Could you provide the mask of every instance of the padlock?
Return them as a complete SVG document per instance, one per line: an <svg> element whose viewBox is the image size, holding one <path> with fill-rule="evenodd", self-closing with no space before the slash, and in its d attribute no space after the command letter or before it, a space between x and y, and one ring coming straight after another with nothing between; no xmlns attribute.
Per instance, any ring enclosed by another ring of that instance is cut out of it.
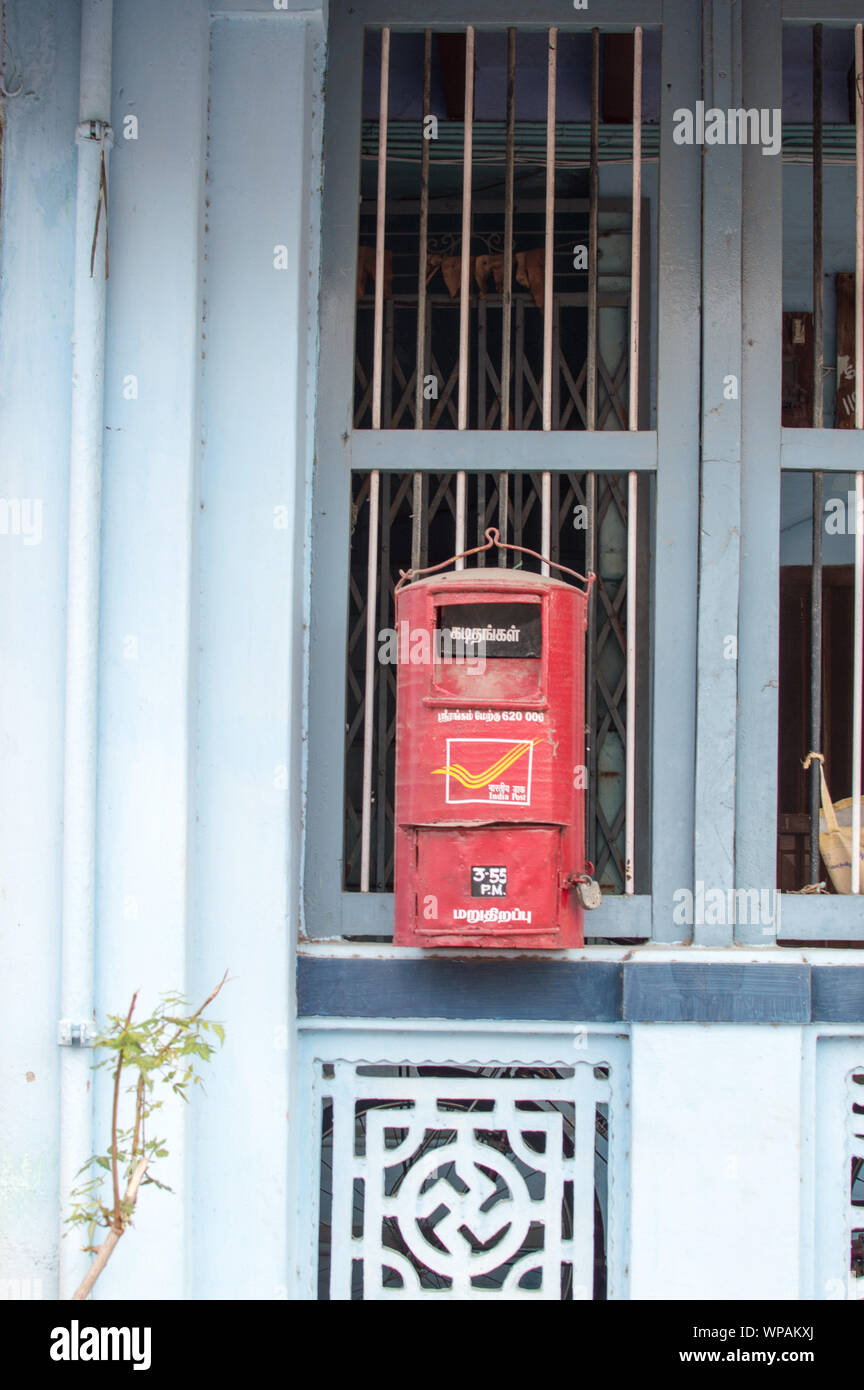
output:
<svg viewBox="0 0 864 1390"><path fill-rule="evenodd" d="M580 903L584 909L589 910L602 906L603 897L600 887L596 880L585 878L577 881L575 885Z"/></svg>

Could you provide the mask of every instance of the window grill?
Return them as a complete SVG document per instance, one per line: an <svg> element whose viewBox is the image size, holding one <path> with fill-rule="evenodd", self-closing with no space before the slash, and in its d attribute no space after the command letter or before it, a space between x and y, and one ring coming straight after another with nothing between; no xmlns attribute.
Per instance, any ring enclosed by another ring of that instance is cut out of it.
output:
<svg viewBox="0 0 864 1390"><path fill-rule="evenodd" d="M637 430L647 403L642 318L644 244L642 206L643 30L636 27L629 43L630 137L606 142L632 169L630 196L603 207L599 198L601 31L561 38L556 26L528 41L545 68L545 141L538 123L517 121L517 87L528 84L528 99L540 100L529 69L518 63L519 33L478 34L470 24L459 34L440 35L435 66L432 30L424 32L420 65L417 35L366 31L365 89L376 114L363 128L355 352L354 428L414 430ZM375 468L355 489L354 516L364 500L368 507L365 568L359 555L351 557L346 783L345 887L367 891L392 885L393 672L376 677L374 611L382 629L392 624L393 528L403 507L412 507L412 564L429 552L427 530L448 507L454 522L449 554L463 551L475 520L480 540L496 508L502 534L520 536L532 510L540 519L534 547L553 560L561 549L562 497L578 489L594 532L597 480L544 470L525 487L522 473L507 477L477 474L476 494L469 503L467 469L446 475L385 478ZM622 796L593 794L589 815L589 853L607 889L633 894L636 883L636 637L639 486L632 471L624 494L610 475L601 481L601 526L612 499L625 524L626 575L614 584L624 612L611 597L613 578L607 575L598 600L606 621L593 625L589 735L595 773L618 738L623 750ZM589 76L586 162L583 130L567 126L563 152L558 145L559 92L569 95L561 53ZM504 69L504 123L474 122L481 49ZM445 84L447 115L462 118L437 153L438 119L432 108L433 78ZM608 680L610 631L623 651L624 673ZM486 189L500 184L501 198L477 197L478 168ZM588 199L570 196L587 179ZM591 548L582 547L582 564L591 564ZM601 695L600 730L592 728ZM614 68L607 54L607 86Z"/></svg>
<svg viewBox="0 0 864 1390"><path fill-rule="evenodd" d="M587 692L598 775L586 834L607 891L597 922L604 939L641 939L652 933L656 891L664 903L660 938L679 931L671 919L674 892L692 876L693 773L677 752L692 741L694 675L689 666L652 702L657 662L671 673L695 639L698 477L691 464L698 445L698 161L688 153L672 159L672 110L699 89L699 32L684 22L685 0L597 9L596 18L572 17L559 28L553 6L523 17L514 6L462 27L448 4L421 29L406 7L333 0L325 124L320 381L313 516L310 737L304 919L309 936L387 939L391 932L389 763L395 670L377 668L377 633L392 622L392 577L419 555L438 562L470 546L482 517L550 558L583 555L585 537L568 535L564 516L581 490L598 546L609 545L588 658L597 670ZM655 347L664 344L670 371L662 379L654 369ZM438 117L437 139L424 140L424 115ZM658 474L660 414L668 475ZM663 778L649 775L659 739ZM348 648L347 683L334 678ZM664 202L659 201L660 157L666 166Z"/></svg>
<svg viewBox="0 0 864 1390"><path fill-rule="evenodd" d="M622 53L622 35L576 34L477 31L471 25L456 35L366 29L365 108L361 147L361 189L357 294L355 428L636 429L648 378L640 386L639 359L642 306L642 165L659 151L656 124L650 125L643 152L643 117L656 122L658 49L650 34L649 93L643 103L643 30L637 27ZM629 81L628 125L601 123L601 58L607 83ZM631 194L603 209L599 194L600 166L620 162L632 166ZM604 356L603 311L617 308L626 314L623 361Z"/></svg>
<svg viewBox="0 0 864 1390"><path fill-rule="evenodd" d="M783 395L784 463L793 455L796 471L783 473L781 556L781 647L778 798L778 886L785 890L836 891L820 852L821 771L818 757L806 773L801 766L807 752L819 753L833 799L848 800L852 851L849 889L853 895L860 893L862 694L864 678L864 471L843 475L843 461L857 462L855 444L844 432L864 426L864 88L862 24L846 29L815 24L784 29L784 187L792 203L804 190L809 164L810 244L796 219L790 219L784 235Z"/></svg>

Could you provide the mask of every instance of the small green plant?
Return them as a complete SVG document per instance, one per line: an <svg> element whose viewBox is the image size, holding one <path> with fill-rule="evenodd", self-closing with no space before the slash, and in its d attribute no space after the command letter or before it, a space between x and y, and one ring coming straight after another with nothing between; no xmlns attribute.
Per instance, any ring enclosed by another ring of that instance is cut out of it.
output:
<svg viewBox="0 0 864 1390"><path fill-rule="evenodd" d="M209 1061L218 1044L225 1040L222 1026L202 1016L227 981L227 973L195 1013L183 1015L186 999L175 992L164 996L150 1018L133 1022L137 990L126 1015L108 1015L108 1027L94 1040L94 1048L108 1052L92 1069L113 1068L113 1096L110 1146L107 1153L91 1155L77 1176L89 1171L93 1176L71 1191L72 1211L66 1223L88 1228L88 1244L82 1248L95 1256L89 1270L71 1298L85 1300L131 1222L141 1185L151 1184L163 1190L172 1190L152 1176L150 1166L168 1155L164 1140L148 1134L148 1120L164 1103L155 1097L156 1088L167 1086L185 1102L189 1085L201 1085L200 1063ZM134 1113L129 1128L120 1129L121 1083L124 1073L135 1077L125 1091L134 1096ZM104 1185L110 1174L112 1193L110 1205L103 1199ZM101 1244L94 1244L94 1235L100 1227L108 1232Z"/></svg>

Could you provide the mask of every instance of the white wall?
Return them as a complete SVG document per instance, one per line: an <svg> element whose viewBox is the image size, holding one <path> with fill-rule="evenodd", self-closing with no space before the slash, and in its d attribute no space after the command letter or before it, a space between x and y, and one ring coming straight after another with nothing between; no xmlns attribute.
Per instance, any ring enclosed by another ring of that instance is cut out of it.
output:
<svg viewBox="0 0 864 1390"><path fill-rule="evenodd" d="M763 1300L799 1298L800 1174L802 1030L795 1027L760 1025L641 1024L632 1026L631 1278L631 1299Z"/></svg>

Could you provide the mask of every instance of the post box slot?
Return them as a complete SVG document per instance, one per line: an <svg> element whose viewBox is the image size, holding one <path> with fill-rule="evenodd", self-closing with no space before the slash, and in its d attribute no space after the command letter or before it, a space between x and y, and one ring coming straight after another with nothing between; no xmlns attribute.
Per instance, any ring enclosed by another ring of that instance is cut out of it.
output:
<svg viewBox="0 0 864 1390"><path fill-rule="evenodd" d="M543 636L544 628L544 605L539 598L525 594L514 600L499 601L470 593L435 601L433 617L435 636L431 688L432 696L471 700L484 703L505 701L510 704L538 701L545 689Z"/></svg>
<svg viewBox="0 0 864 1390"><path fill-rule="evenodd" d="M467 652L484 654L487 658L523 659L540 657L542 650L541 604L528 602L500 603L449 603L438 606L436 630L439 634L440 650L445 653L463 648Z"/></svg>

